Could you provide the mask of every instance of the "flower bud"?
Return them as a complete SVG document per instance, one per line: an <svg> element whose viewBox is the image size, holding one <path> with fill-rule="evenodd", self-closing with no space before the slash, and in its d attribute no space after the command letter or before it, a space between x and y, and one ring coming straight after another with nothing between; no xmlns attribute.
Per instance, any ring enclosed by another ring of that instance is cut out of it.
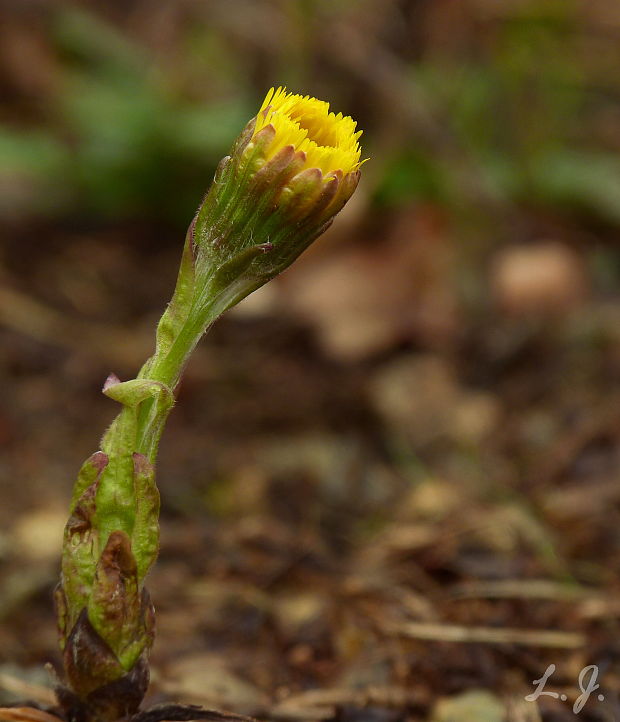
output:
<svg viewBox="0 0 620 722"><path fill-rule="evenodd" d="M217 310L221 312L289 266L302 251L326 229L354 192L360 178L361 154L356 124L350 117L330 112L328 103L306 96L291 94L280 88L269 91L257 116L251 120L234 144L231 154L221 162L211 188L198 212L192 232L198 276L208 276L211 290L222 294Z"/></svg>

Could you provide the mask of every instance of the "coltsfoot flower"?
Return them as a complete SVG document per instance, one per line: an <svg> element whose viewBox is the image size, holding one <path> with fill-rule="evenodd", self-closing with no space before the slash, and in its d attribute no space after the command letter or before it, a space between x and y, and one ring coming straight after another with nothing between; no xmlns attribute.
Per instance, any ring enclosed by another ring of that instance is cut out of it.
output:
<svg viewBox="0 0 620 722"><path fill-rule="evenodd" d="M149 684L147 659L154 635L153 611L143 582L157 555L159 540L159 495L155 482L155 463L159 438L174 401L174 392L190 354L208 327L221 313L286 268L328 226L354 192L360 178L360 132L352 118L330 112L328 102L279 90L270 90L257 116L250 121L235 143L230 155L224 158L188 232L174 295L158 326L155 352L135 379L122 383L112 374L104 386L104 393L124 407L101 441L101 450L86 461L76 483L64 540L61 581L56 596L60 638L67 686L59 685L57 694L68 719L89 722L106 722L135 713Z"/></svg>
<svg viewBox="0 0 620 722"><path fill-rule="evenodd" d="M174 388L179 379L177 363L168 364L165 352L184 325L187 333L198 339L214 318L288 267L315 239L325 231L356 189L362 164L359 140L361 133L352 117L331 113L328 102L287 92L285 88L270 89L257 115L251 119L235 142L230 154L220 162L213 182L190 227L175 297L158 328L157 354L152 361L158 380Z"/></svg>
<svg viewBox="0 0 620 722"><path fill-rule="evenodd" d="M256 146L264 146L265 163L291 158L292 170L297 171L285 185L277 203L298 203L298 215L317 211L323 219L334 216L348 200L359 182L359 170L362 164L359 141L362 131L356 131L356 124L351 117L330 112L328 103L311 97L287 93L285 88L270 89L256 118L251 140L244 152L249 155ZM320 207L319 198L325 205ZM263 160L259 155L258 164Z"/></svg>
<svg viewBox="0 0 620 722"><path fill-rule="evenodd" d="M192 235L199 253L212 270L225 263L227 282L235 276L237 281L232 304L283 270L314 240L326 229L354 192L360 179L361 152L356 124L350 117L330 112L328 102L290 93L283 88L269 91L256 117L250 121L234 145L231 154L221 162L213 184L196 217Z"/></svg>

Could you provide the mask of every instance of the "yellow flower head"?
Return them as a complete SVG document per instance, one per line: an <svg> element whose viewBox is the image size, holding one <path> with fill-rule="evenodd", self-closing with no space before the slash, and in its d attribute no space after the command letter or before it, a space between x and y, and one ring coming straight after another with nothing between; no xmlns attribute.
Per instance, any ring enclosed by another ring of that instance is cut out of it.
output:
<svg viewBox="0 0 620 722"><path fill-rule="evenodd" d="M291 146L297 151L305 153L305 168L319 168L324 175L339 170L345 175L357 171L362 164L360 160L361 149L358 140L363 131L356 131L356 123L351 117L329 112L329 103L307 96L289 93L282 87L270 89L257 116L253 137L270 124L276 132L268 151L268 157L272 157L284 147Z"/></svg>
<svg viewBox="0 0 620 722"><path fill-rule="evenodd" d="M249 121L234 143L229 154L220 162L211 188L203 200L190 231L191 248L196 249L196 269L211 269L211 284L218 289L217 303L224 309L287 268L299 254L326 230L354 193L360 180L360 134L352 118L330 112L328 103L311 97L288 93L285 88L272 89L268 93L257 115Z"/></svg>

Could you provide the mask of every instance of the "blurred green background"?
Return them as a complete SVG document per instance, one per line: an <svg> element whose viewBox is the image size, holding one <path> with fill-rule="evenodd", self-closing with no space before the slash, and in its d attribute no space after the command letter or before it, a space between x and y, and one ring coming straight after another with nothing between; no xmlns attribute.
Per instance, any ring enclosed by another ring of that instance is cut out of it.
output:
<svg viewBox="0 0 620 722"><path fill-rule="evenodd" d="M365 131L365 149L374 159L366 174L366 194L374 210L428 201L450 212L494 209L504 217L516 207L614 226L620 219L620 163L617 156L618 85L617 10L613 2L560 0L389 1L353 0L312 1L158 2L65 3L61 2L3 2L1 155L3 219L87 217L91 222L123 218L163 219L184 226L220 157L271 86L279 84L326 99L356 118Z"/></svg>
<svg viewBox="0 0 620 722"><path fill-rule="evenodd" d="M65 508L73 477L116 411L98 390L110 370L130 379L151 351L154 324L171 292L184 233L220 159L273 85L318 97L359 121L365 163L360 188L328 233L285 274L223 318L196 352L162 444L159 473L164 505L164 553L150 585L162 616L155 656L157 694L258 714L275 714L276 701L310 688L387 689L414 697L374 697L379 722L406 706L410 719L470 719L452 696L491 690L479 722L500 720L507 697L521 700L549 663L557 664L557 683L571 690L581 666L604 662L610 686L620 686L617 601L620 583L620 4L612 0L115 0L104 1L1 0L0 42L0 479L6 496L0 514L0 699L56 652L49 594L54 582ZM436 631L446 625L556 631L561 637L533 649L522 641L449 643ZM538 720L573 720L572 711L545 698ZM292 719L331 719L300 703ZM583 712L583 720L602 720L603 707ZM205 668L230 686L207 685ZM426 637L415 635L409 622L426 625Z"/></svg>

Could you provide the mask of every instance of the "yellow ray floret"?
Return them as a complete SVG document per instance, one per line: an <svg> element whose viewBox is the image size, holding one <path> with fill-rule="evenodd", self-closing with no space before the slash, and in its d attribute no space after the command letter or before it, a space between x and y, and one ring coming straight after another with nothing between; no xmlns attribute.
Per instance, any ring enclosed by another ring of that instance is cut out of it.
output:
<svg viewBox="0 0 620 722"><path fill-rule="evenodd" d="M281 148L292 144L296 151L303 151L306 155L306 167L310 168L314 167L319 168L324 174L341 169L344 175L358 170L361 165L360 158L361 149L358 140L363 131L356 131L356 123L351 117L329 112L329 103L311 97L288 93L285 88L281 87L276 90L272 88L267 94L256 119L255 135L263 128L271 124L276 131L274 140L269 149L269 156L273 157Z"/></svg>

